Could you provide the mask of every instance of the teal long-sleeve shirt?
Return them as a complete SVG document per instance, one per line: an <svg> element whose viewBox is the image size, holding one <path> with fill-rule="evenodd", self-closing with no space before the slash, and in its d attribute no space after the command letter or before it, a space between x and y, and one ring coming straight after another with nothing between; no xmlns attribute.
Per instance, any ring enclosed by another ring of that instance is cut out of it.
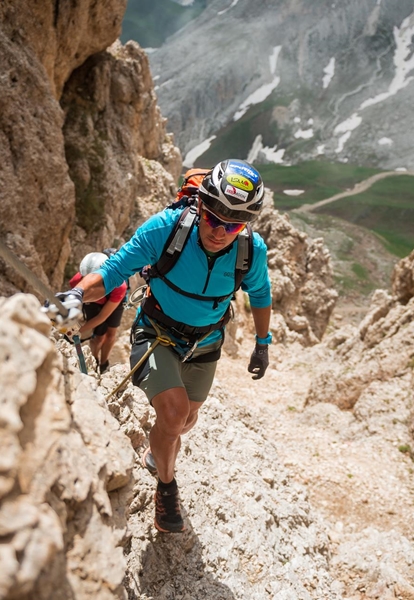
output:
<svg viewBox="0 0 414 600"><path fill-rule="evenodd" d="M237 240L212 258L207 255L200 244L198 226L194 226L177 262L166 276L174 284L186 292L208 297L216 296L223 297L230 295L215 306L214 301L190 298L175 291L159 278L151 278L151 290L165 314L175 320L191 326L199 327L218 322L227 310L235 284L234 280L237 251ZM130 240L120 248L118 252L105 262L98 271L102 276L106 294L147 265L154 265L161 256L164 246L181 213L181 209L166 209L149 218L135 233ZM251 306L259 308L271 305L271 288L267 265L267 248L259 233L253 232L253 258L249 272L245 275L241 287L248 294ZM216 331L208 336L202 345L213 343L221 335Z"/></svg>

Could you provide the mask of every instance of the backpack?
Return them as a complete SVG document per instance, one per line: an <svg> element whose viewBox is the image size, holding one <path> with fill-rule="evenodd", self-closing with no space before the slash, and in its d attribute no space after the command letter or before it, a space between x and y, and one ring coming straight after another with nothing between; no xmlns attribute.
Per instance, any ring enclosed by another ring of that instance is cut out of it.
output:
<svg viewBox="0 0 414 600"><path fill-rule="evenodd" d="M173 207L177 207L177 203L179 203L184 197L188 198L197 197L198 189L203 179L207 174L211 172L211 169L203 169L191 168L184 174L183 181L179 189L178 189L176 197L174 201L170 206ZM184 199L184 203L186 202Z"/></svg>
<svg viewBox="0 0 414 600"><path fill-rule="evenodd" d="M231 293L221 297L192 294L183 290L171 282L166 276L170 270L174 267L180 256L182 251L197 220L197 211L198 189L201 182L210 169L189 169L184 176L183 182L178 191L175 200L166 209L172 209L183 208L182 212L173 230L165 243L162 254L156 264L145 267L142 273L147 282L152 278L159 277L173 290L185 296L206 301L213 301L215 309L220 302L230 296L234 297L235 292L239 289L244 277L251 267L253 252L252 230L249 223L238 236L238 249L235 268L235 287Z"/></svg>

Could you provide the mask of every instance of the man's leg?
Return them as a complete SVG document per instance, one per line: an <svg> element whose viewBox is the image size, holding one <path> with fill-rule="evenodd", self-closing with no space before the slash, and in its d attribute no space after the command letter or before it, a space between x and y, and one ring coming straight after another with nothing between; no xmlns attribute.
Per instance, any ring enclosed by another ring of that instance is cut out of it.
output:
<svg viewBox="0 0 414 600"><path fill-rule="evenodd" d="M100 348L101 352L100 361L101 364L105 364L109 360L109 356L112 349L116 341L117 333L117 327L108 327L106 334L103 337L103 341Z"/></svg>
<svg viewBox="0 0 414 600"><path fill-rule="evenodd" d="M155 497L155 527L161 532L179 532L185 529L181 513L178 489L174 474L175 461L181 444L181 435L187 423L190 412L190 402L184 387L173 387L154 396L152 400L152 404L156 412L156 419L150 433L150 445L152 454L157 466L158 482Z"/></svg>
<svg viewBox="0 0 414 600"><path fill-rule="evenodd" d="M156 412L156 421L150 433L150 445L153 456L157 466L158 475L162 482L169 483L174 477L174 470L176 458L181 444L181 435L188 432L196 423L198 410L202 403L198 402L191 402L188 398L186 390L181 387L176 387L165 391L155 396L152 400L152 404Z"/></svg>
<svg viewBox="0 0 414 600"><path fill-rule="evenodd" d="M94 337L90 339L89 343L92 354L94 356L98 363L100 363L100 353L103 343L104 343L105 335L94 335Z"/></svg>

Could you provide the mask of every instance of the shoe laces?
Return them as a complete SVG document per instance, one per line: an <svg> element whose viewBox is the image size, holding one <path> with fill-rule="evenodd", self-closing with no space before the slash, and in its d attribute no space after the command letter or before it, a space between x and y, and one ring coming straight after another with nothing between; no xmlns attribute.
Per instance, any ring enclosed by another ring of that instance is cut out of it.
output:
<svg viewBox="0 0 414 600"><path fill-rule="evenodd" d="M157 487L156 496L155 494L156 513L161 517L167 517L169 522L179 522L181 519L181 517L178 488L172 491L164 491Z"/></svg>

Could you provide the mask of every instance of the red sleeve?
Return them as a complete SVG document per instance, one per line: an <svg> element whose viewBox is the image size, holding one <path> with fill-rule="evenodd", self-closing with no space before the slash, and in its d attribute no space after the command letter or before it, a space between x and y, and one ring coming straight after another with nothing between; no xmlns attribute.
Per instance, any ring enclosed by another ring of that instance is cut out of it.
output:
<svg viewBox="0 0 414 600"><path fill-rule="evenodd" d="M83 278L79 271L70 279L69 284L71 288L74 288L82 279Z"/></svg>
<svg viewBox="0 0 414 600"><path fill-rule="evenodd" d="M114 302L118 302L122 300L125 296L127 291L127 284L125 281L122 285L113 289L108 296L108 301Z"/></svg>

